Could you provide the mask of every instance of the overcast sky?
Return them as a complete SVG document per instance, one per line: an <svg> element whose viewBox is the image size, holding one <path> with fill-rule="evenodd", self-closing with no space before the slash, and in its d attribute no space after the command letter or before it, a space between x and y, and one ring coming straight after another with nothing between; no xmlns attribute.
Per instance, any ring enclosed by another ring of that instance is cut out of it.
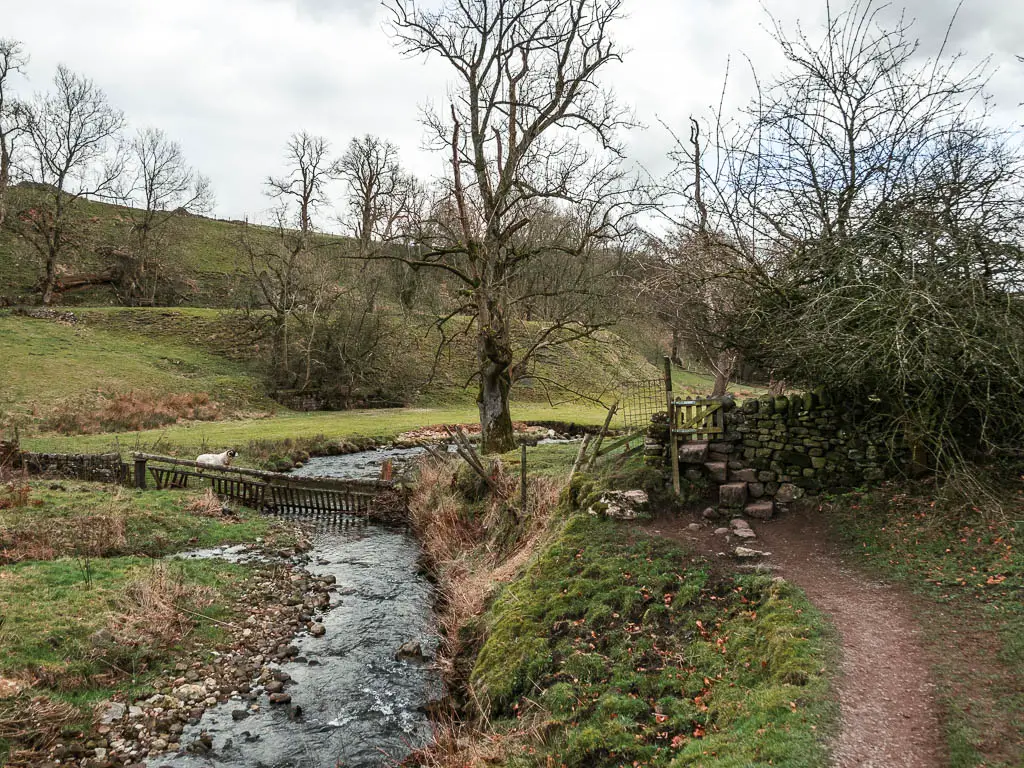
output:
<svg viewBox="0 0 1024 768"><path fill-rule="evenodd" d="M399 145L405 165L424 178L440 171L443 160L421 149L420 105L443 102L450 79L443 63L404 59L393 49L384 26L385 15L376 0L63 0L0 0L0 36L22 40L32 58L21 93L46 89L58 62L94 80L135 127L159 126L182 144L189 161L212 179L217 197L217 215L225 218L260 217L268 205L261 193L266 175L281 172L283 146L291 132L305 130L326 136L339 153L352 137L371 132ZM751 91L742 55L754 61L763 80L779 65L778 54L765 28L767 16L755 0L626 0L626 17L615 34L628 53L623 63L608 70L607 81L648 127L627 137L632 157L656 173L663 171L671 138L661 122L685 128L686 117L717 101L727 60L733 59L730 102L741 103ZM1024 66L1015 59L1024 49L1024 9L1009 0L964 0L952 34L952 47L974 57L991 56L996 71L991 84L999 120L1024 123L1018 103L1024 100ZM907 0L907 15L918 20L914 31L926 51L936 51L958 0ZM762 5L789 25L797 22L814 32L824 15L824 0L766 0ZM845 1L833 1L834 12Z"/></svg>

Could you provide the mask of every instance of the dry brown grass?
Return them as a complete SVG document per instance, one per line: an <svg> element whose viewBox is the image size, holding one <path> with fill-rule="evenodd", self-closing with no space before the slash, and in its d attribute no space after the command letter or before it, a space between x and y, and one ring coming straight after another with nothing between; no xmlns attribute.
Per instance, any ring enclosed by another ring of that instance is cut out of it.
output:
<svg viewBox="0 0 1024 768"><path fill-rule="evenodd" d="M12 477L10 480L0 485L0 510L22 508L28 505L30 499L31 489L26 475Z"/></svg>
<svg viewBox="0 0 1024 768"><path fill-rule="evenodd" d="M213 603L213 592L208 588L186 583L183 578L166 563L157 562L126 584L117 602L117 609L108 622L108 627L118 644L130 646L144 645L151 648L163 648L171 646L191 633L196 624L195 609Z"/></svg>
<svg viewBox="0 0 1024 768"><path fill-rule="evenodd" d="M203 494L195 499L185 506L185 511L199 516L205 517L220 518L224 516L224 504L211 488L207 488Z"/></svg>
<svg viewBox="0 0 1024 768"><path fill-rule="evenodd" d="M14 514L3 515L4 506L0 506L0 564L34 560L49 560L63 556L72 556L80 558L98 558L124 553L128 549L126 518L121 503L123 491L117 489L110 500L92 514L63 517L25 517ZM27 498L28 488L26 483L25 494Z"/></svg>
<svg viewBox="0 0 1024 768"><path fill-rule="evenodd" d="M502 738L486 731L471 728L459 722L451 715L446 715L432 722L433 740L428 747L414 751L402 762L402 766L418 766L422 768L481 768L498 764L504 761L506 753Z"/></svg>
<svg viewBox="0 0 1024 768"><path fill-rule="evenodd" d="M556 508L563 482L549 477L529 478L527 512L524 517L519 507L518 476L507 472L499 462L492 466L491 477L499 492L485 499L482 514L474 515L456 489L459 460L430 458L420 462L419 477L409 503L412 522L433 566L441 599L437 611L442 642L436 663L451 686L461 685L457 664L467 641L460 629L480 615L497 584L511 580L524 568L548 534L551 513ZM435 739L431 746L414 754L406 764L436 767L493 765L504 753L503 741L476 729L472 723L460 722L450 715L434 719ZM510 543L507 533L510 525L515 529Z"/></svg>
<svg viewBox="0 0 1024 768"><path fill-rule="evenodd" d="M41 419L41 429L69 435L121 431L139 431L168 425L183 420L211 421L223 417L223 407L204 393L163 394L131 391L119 393L99 392L62 402Z"/></svg>
<svg viewBox="0 0 1024 768"><path fill-rule="evenodd" d="M38 765L38 750L43 750L55 743L60 737L62 728L81 719L81 713L72 705L40 696L29 699L22 696L0 700L0 738L17 743L20 747L8 755L6 765L10 768Z"/></svg>

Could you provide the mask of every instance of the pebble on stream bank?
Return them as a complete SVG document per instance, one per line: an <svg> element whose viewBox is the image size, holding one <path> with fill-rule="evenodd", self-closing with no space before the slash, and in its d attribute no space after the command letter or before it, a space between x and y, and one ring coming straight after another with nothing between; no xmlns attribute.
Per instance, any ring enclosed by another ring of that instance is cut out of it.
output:
<svg viewBox="0 0 1024 768"><path fill-rule="evenodd" d="M241 624L227 624L232 638L209 660L180 660L153 681L154 694L135 701L112 701L98 707L93 729L53 745L40 768L75 765L85 768L142 768L145 758L181 749L205 755L213 743L204 743L203 734L192 744L180 743L186 726L198 723L206 709L235 698L247 707L233 711L232 716L239 719L258 709L261 692L268 692L272 704L288 704L291 696L283 690L291 678L285 673L268 665L276 659L293 657L297 652L289 642L300 631L322 632L323 626L313 618L330 604L329 592L336 589L333 577L320 578L301 570L290 560L270 566L255 566L261 570L238 600L238 606L250 612ZM290 557L311 547L305 540L294 550L277 554Z"/></svg>

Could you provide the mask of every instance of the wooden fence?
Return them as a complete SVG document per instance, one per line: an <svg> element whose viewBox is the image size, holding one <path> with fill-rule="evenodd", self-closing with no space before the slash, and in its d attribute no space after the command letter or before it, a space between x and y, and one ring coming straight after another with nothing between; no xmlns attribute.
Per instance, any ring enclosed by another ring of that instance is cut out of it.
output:
<svg viewBox="0 0 1024 768"><path fill-rule="evenodd" d="M216 493L244 506L278 514L324 518L352 515L391 521L397 515L393 504L395 489L394 483L380 481L363 481L304 477L245 468L221 467L152 454L134 453L133 483L136 488L146 489L151 478L157 489L209 486Z"/></svg>

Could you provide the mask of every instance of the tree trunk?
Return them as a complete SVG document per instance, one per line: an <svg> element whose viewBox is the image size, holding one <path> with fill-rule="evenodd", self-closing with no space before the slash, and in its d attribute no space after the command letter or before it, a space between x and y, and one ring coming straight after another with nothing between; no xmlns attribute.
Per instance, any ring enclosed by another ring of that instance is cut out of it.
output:
<svg viewBox="0 0 1024 768"><path fill-rule="evenodd" d="M738 360L738 355L735 351L727 350L720 352L715 365L715 380L712 393L712 397L723 397L727 392L728 386L734 373Z"/></svg>
<svg viewBox="0 0 1024 768"><path fill-rule="evenodd" d="M483 453L506 453L515 447L514 435L509 405L509 393L511 381L507 366L503 371L493 364L487 364L481 374L478 401L480 420L482 430L481 443Z"/></svg>
<svg viewBox="0 0 1024 768"><path fill-rule="evenodd" d="M44 277L40 287L42 295L42 304L48 306L53 302L56 286L56 266L55 259L51 257L46 260Z"/></svg>
<svg viewBox="0 0 1024 768"><path fill-rule="evenodd" d="M508 337L508 331L502 319L497 319L493 313L494 325L484 325L480 330L478 340L478 353L480 365L480 383L478 401L481 429L481 444L483 453L503 453L513 450L515 443L509 404L509 396L512 383L510 370L512 359L512 352Z"/></svg>
<svg viewBox="0 0 1024 768"><path fill-rule="evenodd" d="M0 144L0 228L2 228L6 219L7 208L6 197L10 177L9 173L10 167L10 158L5 141Z"/></svg>

